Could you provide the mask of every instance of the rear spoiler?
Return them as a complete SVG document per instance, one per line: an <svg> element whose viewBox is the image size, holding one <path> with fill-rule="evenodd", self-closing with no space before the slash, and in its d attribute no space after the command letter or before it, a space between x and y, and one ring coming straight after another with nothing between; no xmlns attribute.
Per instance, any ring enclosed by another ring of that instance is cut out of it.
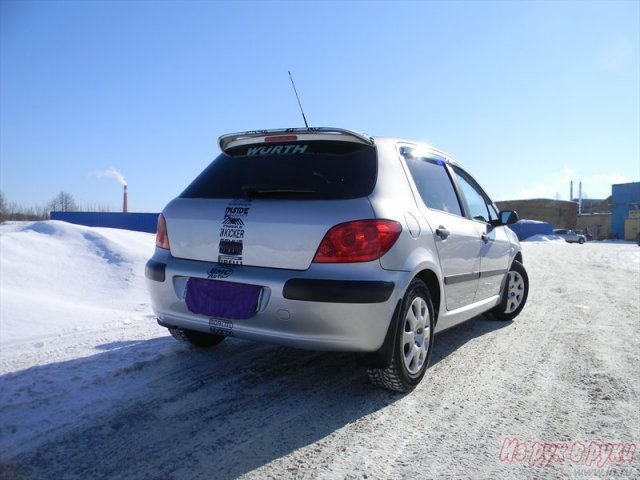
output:
<svg viewBox="0 0 640 480"><path fill-rule="evenodd" d="M281 141L314 140L328 140L354 142L369 145L374 145L373 139L367 135L351 131L346 129L319 127L317 128L299 128L277 129L249 131L245 132L228 134L220 136L218 141L221 151L226 152L231 148L243 145Z"/></svg>

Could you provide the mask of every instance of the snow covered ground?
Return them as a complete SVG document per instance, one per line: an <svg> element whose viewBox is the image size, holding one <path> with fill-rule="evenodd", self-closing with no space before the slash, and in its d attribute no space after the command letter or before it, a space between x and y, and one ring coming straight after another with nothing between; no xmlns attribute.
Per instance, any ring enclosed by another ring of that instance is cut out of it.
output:
<svg viewBox="0 0 640 480"><path fill-rule="evenodd" d="M531 283L528 305L515 322L502 323L478 318L437 335L430 369L421 385L409 395L400 395L372 388L348 355L310 352L229 339L212 350L195 350L175 341L153 320L143 280L144 263L153 250L154 235L49 222L0 225L0 479L67 479L108 478L138 479L285 478L640 478L640 308L640 247L624 242L575 245L543 238L522 245Z"/></svg>

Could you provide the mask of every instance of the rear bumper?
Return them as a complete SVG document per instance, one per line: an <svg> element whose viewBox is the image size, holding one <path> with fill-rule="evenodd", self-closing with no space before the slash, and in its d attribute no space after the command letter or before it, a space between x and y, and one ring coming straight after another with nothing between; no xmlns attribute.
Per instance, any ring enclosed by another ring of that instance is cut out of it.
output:
<svg viewBox="0 0 640 480"><path fill-rule="evenodd" d="M166 277L166 264L164 263L155 261L151 259L146 263L145 268L145 276L148 280L152 280L158 282L164 282Z"/></svg>
<svg viewBox="0 0 640 480"><path fill-rule="evenodd" d="M283 297L290 300L295 300L313 302L340 303L379 303L387 301L391 295L395 286L393 282L360 280L355 281L339 280L305 279L296 278L286 281L283 290Z"/></svg>
<svg viewBox="0 0 640 480"><path fill-rule="evenodd" d="M395 308L410 280L410 272L383 271L378 262L343 265L316 264L306 271L298 271L240 266L229 266L212 263L175 259L159 248L147 265L145 271L153 308L162 326L182 328L258 341L263 341L301 348L334 351L369 352L377 350L382 345ZM207 317L190 312L184 300L187 281L191 277L226 281L261 286L261 292L256 313L251 318L240 320Z"/></svg>

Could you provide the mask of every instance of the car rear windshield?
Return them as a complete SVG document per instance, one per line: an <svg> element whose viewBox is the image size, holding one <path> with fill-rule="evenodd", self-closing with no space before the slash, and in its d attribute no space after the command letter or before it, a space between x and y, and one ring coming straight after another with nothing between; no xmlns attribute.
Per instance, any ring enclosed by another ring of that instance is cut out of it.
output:
<svg viewBox="0 0 640 480"><path fill-rule="evenodd" d="M350 199L368 196L374 188L377 172L376 152L374 147L351 142L337 141L298 141L286 143L265 143L235 147L219 155L187 188L181 195L182 198L270 198L322 200Z"/></svg>

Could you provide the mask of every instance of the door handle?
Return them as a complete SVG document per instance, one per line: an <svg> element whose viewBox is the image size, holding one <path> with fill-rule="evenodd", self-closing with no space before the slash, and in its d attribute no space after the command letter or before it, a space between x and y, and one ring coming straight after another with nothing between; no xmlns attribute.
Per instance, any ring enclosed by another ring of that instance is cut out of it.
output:
<svg viewBox="0 0 640 480"><path fill-rule="evenodd" d="M482 241L486 244L487 242L488 244L489 239L488 235L485 233L484 232L481 236Z"/></svg>
<svg viewBox="0 0 640 480"><path fill-rule="evenodd" d="M436 230L436 235L442 239L443 240L445 240L450 234L450 233L444 226L440 225Z"/></svg>

